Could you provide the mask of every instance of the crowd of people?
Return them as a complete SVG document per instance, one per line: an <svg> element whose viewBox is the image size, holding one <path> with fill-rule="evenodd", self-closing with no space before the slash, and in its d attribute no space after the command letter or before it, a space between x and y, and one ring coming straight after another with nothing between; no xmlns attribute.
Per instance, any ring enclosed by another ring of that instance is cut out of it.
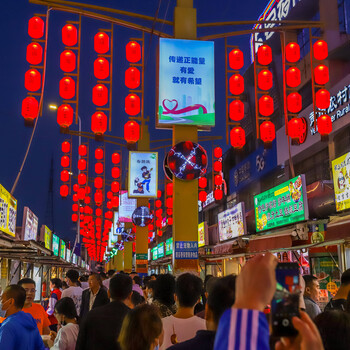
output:
<svg viewBox="0 0 350 350"><path fill-rule="evenodd" d="M243 350L266 350L270 349L283 350L341 350L350 349L350 269L342 274L340 288L322 312L318 305L319 283L315 276L305 275L301 280L300 317L293 317L292 322L299 335L295 337L283 337L275 340L270 334L269 317L265 307L270 304L276 290L275 269L278 261L271 253L254 257L247 262L238 276L215 277L207 276L204 282L192 273L183 273L176 278L169 274L146 276L142 280L138 274L111 270L106 273L96 273L80 276L76 270L67 270L64 281L54 277L49 285L51 291L46 308L34 302L36 287L35 281L29 278L23 278L15 285L8 285L1 295L0 312L0 350L6 350L147 350L193 350L197 349L210 350L238 349Z"/></svg>

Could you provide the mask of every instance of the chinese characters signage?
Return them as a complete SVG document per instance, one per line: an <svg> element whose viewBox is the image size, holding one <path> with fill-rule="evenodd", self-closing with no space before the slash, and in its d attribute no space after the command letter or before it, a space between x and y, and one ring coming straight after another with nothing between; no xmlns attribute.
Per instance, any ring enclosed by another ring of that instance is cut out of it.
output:
<svg viewBox="0 0 350 350"><path fill-rule="evenodd" d="M135 209L136 209L137 201L136 199L130 198L128 196L128 191L120 191L120 196L119 217L119 221L122 222L132 222L132 215Z"/></svg>
<svg viewBox="0 0 350 350"><path fill-rule="evenodd" d="M52 250L51 249L52 235L52 231L46 226L44 226L44 236L45 248Z"/></svg>
<svg viewBox="0 0 350 350"><path fill-rule="evenodd" d="M67 248L66 251L66 261L70 262L71 258L71 250Z"/></svg>
<svg viewBox="0 0 350 350"><path fill-rule="evenodd" d="M308 209L306 192L305 175L300 175L296 177L254 197L254 205L256 225L256 230L257 232L274 228L276 227L290 224L308 219Z"/></svg>
<svg viewBox="0 0 350 350"><path fill-rule="evenodd" d="M166 247L166 250L165 254L167 255L171 255L173 252L173 237L172 237L168 239L167 239L165 243Z"/></svg>
<svg viewBox="0 0 350 350"><path fill-rule="evenodd" d="M134 152L130 151L129 154L129 166L128 189L128 196L131 197L147 197L145 198L153 197L153 198L157 197L158 181L158 152Z"/></svg>
<svg viewBox="0 0 350 350"><path fill-rule="evenodd" d="M157 246L157 257L159 258L163 258L164 256L164 242L160 243Z"/></svg>
<svg viewBox="0 0 350 350"><path fill-rule="evenodd" d="M0 230L9 235L15 237L16 224L17 204L17 200L0 184Z"/></svg>
<svg viewBox="0 0 350 350"><path fill-rule="evenodd" d="M223 241L238 237L244 235L246 232L245 208L243 202L236 204L233 208L228 209L225 211L218 214L218 220L219 240Z"/></svg>
<svg viewBox="0 0 350 350"><path fill-rule="evenodd" d="M170 126L174 124L209 126L215 126L215 102L214 79L214 42L206 41L182 40L161 38L159 46L159 79L158 114L158 125L163 126Z"/></svg>
<svg viewBox="0 0 350 350"><path fill-rule="evenodd" d="M201 247L205 245L205 223L203 222L198 225L198 247Z"/></svg>
<svg viewBox="0 0 350 350"><path fill-rule="evenodd" d="M157 260L158 258L158 248L156 245L153 249L152 247L151 253L152 251L152 260Z"/></svg>
<svg viewBox="0 0 350 350"><path fill-rule="evenodd" d="M22 228L22 239L26 241L31 240L36 240L37 238L38 223L38 219L36 215L27 207L24 207L23 219Z"/></svg>
<svg viewBox="0 0 350 350"><path fill-rule="evenodd" d="M175 244L175 259L198 259L198 242L190 241L176 241Z"/></svg>
<svg viewBox="0 0 350 350"><path fill-rule="evenodd" d="M54 234L53 235L52 246L53 253L56 257L57 256L59 255L59 242L60 240L58 236Z"/></svg>
<svg viewBox="0 0 350 350"><path fill-rule="evenodd" d="M336 206L336 211L341 211L350 208L350 153L348 153L332 161L332 167L334 187Z"/></svg>
<svg viewBox="0 0 350 350"><path fill-rule="evenodd" d="M60 254L60 258L65 259L66 251L66 246L64 241L62 239L61 241Z"/></svg>

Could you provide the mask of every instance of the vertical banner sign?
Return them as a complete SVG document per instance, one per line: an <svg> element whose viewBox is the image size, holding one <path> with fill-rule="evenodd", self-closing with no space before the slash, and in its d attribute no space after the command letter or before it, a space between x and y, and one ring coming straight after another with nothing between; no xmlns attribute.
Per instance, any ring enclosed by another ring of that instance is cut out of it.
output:
<svg viewBox="0 0 350 350"><path fill-rule="evenodd" d="M291 224L308 219L308 210L306 190L305 175L300 175L296 177L254 197L254 206L257 232L285 225Z"/></svg>
<svg viewBox="0 0 350 350"><path fill-rule="evenodd" d="M215 99L214 76L214 42L160 38L159 45L159 85L158 108L158 126L163 127L169 127L172 125L182 125L215 126Z"/></svg>
<svg viewBox="0 0 350 350"><path fill-rule="evenodd" d="M1 184L0 186L0 230L5 233L15 238L16 226L17 202L17 201Z"/></svg>
<svg viewBox="0 0 350 350"><path fill-rule="evenodd" d="M71 250L70 249L66 249L66 261L70 262L71 256Z"/></svg>
<svg viewBox="0 0 350 350"><path fill-rule="evenodd" d="M334 187L336 206L336 211L341 211L350 208L350 153L348 153L332 161L332 167Z"/></svg>
<svg viewBox="0 0 350 350"><path fill-rule="evenodd" d="M158 152L137 152L129 151L129 161L128 194L129 197L144 197L148 198L150 197L157 198L158 182Z"/></svg>
<svg viewBox="0 0 350 350"><path fill-rule="evenodd" d="M45 248L46 248L51 250L52 236L52 231L46 226L44 226L44 236Z"/></svg>
<svg viewBox="0 0 350 350"><path fill-rule="evenodd" d="M128 191L122 190L124 191L120 191L120 196L119 217L119 221L122 222L132 222L132 215L137 206L137 200L132 198L129 198L128 193Z"/></svg>
<svg viewBox="0 0 350 350"><path fill-rule="evenodd" d="M205 223L203 222L198 225L198 247L202 247L205 246L206 242L205 241Z"/></svg>
<svg viewBox="0 0 350 350"><path fill-rule="evenodd" d="M152 260L157 260L158 258L158 248L156 245L153 249L152 247Z"/></svg>
<svg viewBox="0 0 350 350"><path fill-rule="evenodd" d="M53 235L52 247L53 253L56 257L57 256L59 255L59 240L60 240L58 236L54 234Z"/></svg>
<svg viewBox="0 0 350 350"><path fill-rule="evenodd" d="M173 251L173 237L172 237L168 239L167 239L165 243L166 245L166 253L165 251L166 256L171 255L172 255Z"/></svg>
<svg viewBox="0 0 350 350"><path fill-rule="evenodd" d="M60 258L65 259L66 251L66 246L64 241L62 239L61 241L60 254Z"/></svg>
<svg viewBox="0 0 350 350"><path fill-rule="evenodd" d="M165 254L164 249L164 242L162 242L158 244L157 247L157 254L158 258L163 258Z"/></svg>
<svg viewBox="0 0 350 350"><path fill-rule="evenodd" d="M175 244L175 259L198 259L198 242L190 241L176 241Z"/></svg>
<svg viewBox="0 0 350 350"><path fill-rule="evenodd" d="M37 216L27 207L24 207L23 219L22 226L22 239L26 241L31 240L37 240L38 220Z"/></svg>

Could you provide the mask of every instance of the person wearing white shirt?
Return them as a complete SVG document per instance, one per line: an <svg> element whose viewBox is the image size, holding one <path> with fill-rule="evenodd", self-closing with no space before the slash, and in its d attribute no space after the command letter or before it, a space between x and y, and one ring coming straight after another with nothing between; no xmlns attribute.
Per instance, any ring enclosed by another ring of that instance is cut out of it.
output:
<svg viewBox="0 0 350 350"><path fill-rule="evenodd" d="M75 270L68 270L66 274L66 281L69 287L62 292L62 298L66 297L70 297L74 302L75 307L78 315L80 312L80 308L81 306L83 289L82 288L78 286L79 273Z"/></svg>
<svg viewBox="0 0 350 350"><path fill-rule="evenodd" d="M166 349L174 344L194 338L198 330L206 330L206 321L194 315L194 310L195 306L199 301L202 292L203 286L202 280L198 277L190 273L186 273L179 276L176 281L175 290L175 300L178 306L177 312L174 315L163 318L164 341L160 349L161 350Z"/></svg>

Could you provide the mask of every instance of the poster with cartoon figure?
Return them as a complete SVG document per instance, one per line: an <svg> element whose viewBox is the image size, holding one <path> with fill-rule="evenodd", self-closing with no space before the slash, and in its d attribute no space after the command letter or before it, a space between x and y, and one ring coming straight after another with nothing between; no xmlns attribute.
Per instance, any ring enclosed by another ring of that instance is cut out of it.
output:
<svg viewBox="0 0 350 350"><path fill-rule="evenodd" d="M157 197L158 183L158 152L138 152L131 151L129 154L129 165L128 188L128 197L138 197L155 198Z"/></svg>
<svg viewBox="0 0 350 350"><path fill-rule="evenodd" d="M334 187L336 206L336 211L341 211L350 208L350 153L348 153L332 161L332 168Z"/></svg>

